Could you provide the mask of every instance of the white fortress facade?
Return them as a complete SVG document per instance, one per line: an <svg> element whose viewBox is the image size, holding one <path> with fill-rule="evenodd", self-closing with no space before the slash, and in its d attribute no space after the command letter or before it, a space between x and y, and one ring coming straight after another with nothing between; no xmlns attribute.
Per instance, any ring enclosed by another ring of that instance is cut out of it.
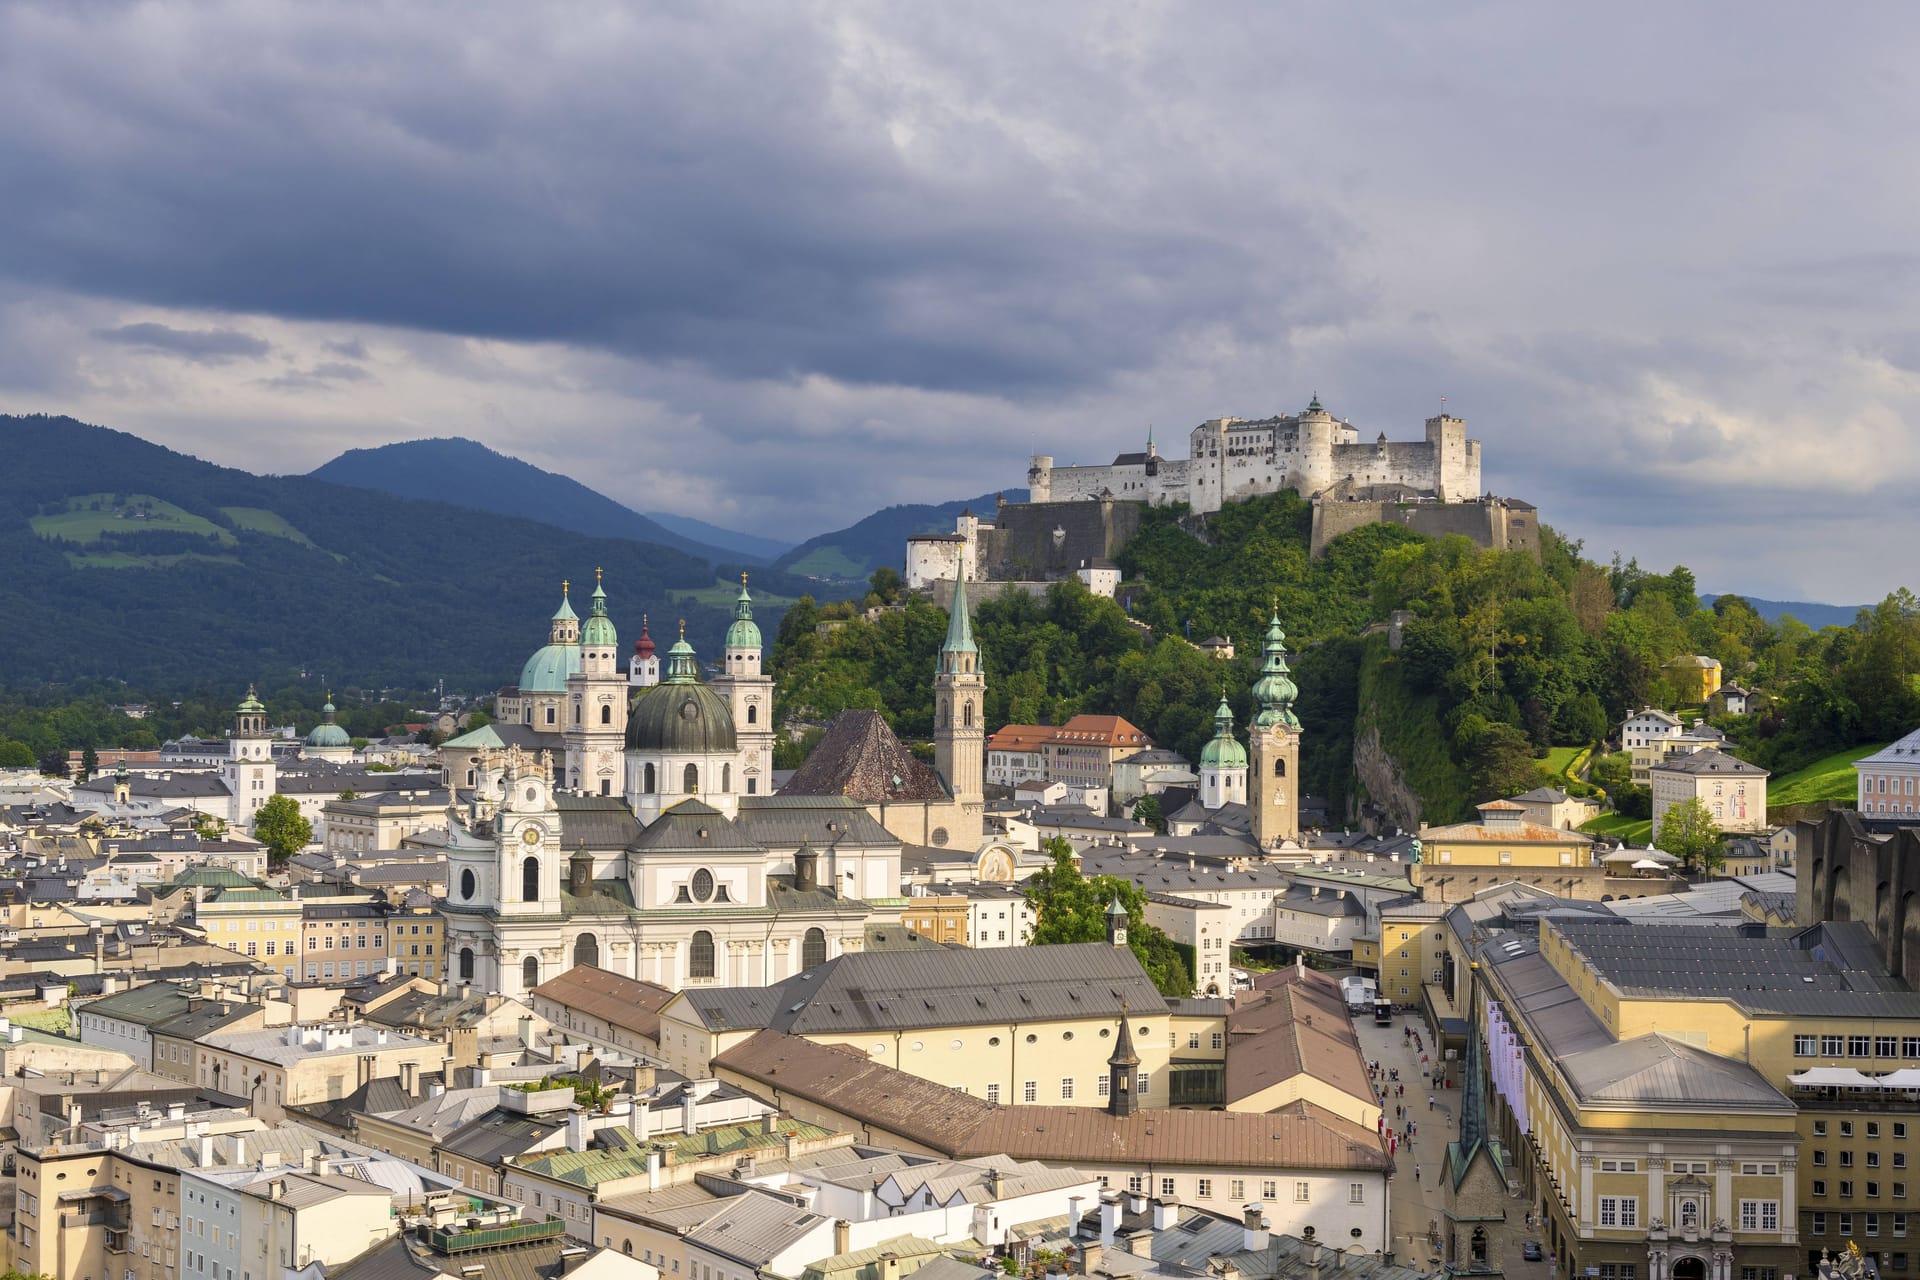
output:
<svg viewBox="0 0 1920 1280"><path fill-rule="evenodd" d="M1192 430L1187 460L1159 457L1150 438L1145 452L1119 455L1111 465L1055 467L1051 456L1035 455L1028 477L1031 504L1105 498L1161 504L1184 501L1196 512L1216 512L1227 503L1290 489L1309 497L1382 497L1395 490L1444 502L1470 501L1481 497L1481 445L1467 438L1465 420L1446 415L1426 419L1424 441L1389 442L1383 432L1373 443L1361 443L1357 429L1327 412L1316 399L1302 413L1256 420L1227 417L1209 420Z"/></svg>

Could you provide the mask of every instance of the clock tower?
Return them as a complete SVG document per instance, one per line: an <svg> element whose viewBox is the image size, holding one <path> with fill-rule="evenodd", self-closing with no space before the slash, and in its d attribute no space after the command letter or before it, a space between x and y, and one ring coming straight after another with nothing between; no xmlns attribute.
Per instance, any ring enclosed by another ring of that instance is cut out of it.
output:
<svg viewBox="0 0 1920 1280"><path fill-rule="evenodd" d="M561 913L561 891L566 872L560 839L560 816L554 799L550 763L511 749L503 775L500 799L493 817L496 851L497 914L502 918L554 915Z"/></svg>

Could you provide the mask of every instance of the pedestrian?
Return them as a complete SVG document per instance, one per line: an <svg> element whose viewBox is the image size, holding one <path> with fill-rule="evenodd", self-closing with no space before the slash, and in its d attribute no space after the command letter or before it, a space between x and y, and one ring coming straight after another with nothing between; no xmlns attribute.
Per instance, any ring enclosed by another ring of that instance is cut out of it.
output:
<svg viewBox="0 0 1920 1280"><path fill-rule="evenodd" d="M1429 1099L1429 1110L1432 1111L1435 1105L1435 1099L1434 1095L1430 1094Z"/></svg>
<svg viewBox="0 0 1920 1280"><path fill-rule="evenodd" d="M1414 1173L1417 1184L1421 1179L1420 1166L1416 1164L1414 1168Z"/></svg>

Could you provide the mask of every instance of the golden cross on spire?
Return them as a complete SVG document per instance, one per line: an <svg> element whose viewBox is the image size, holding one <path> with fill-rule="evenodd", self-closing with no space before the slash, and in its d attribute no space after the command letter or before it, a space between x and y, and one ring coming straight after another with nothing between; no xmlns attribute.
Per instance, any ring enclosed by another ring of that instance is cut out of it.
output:
<svg viewBox="0 0 1920 1280"><path fill-rule="evenodd" d="M563 579L563 598L568 596L570 593L570 580L566 579Z"/></svg>
<svg viewBox="0 0 1920 1280"><path fill-rule="evenodd" d="M745 587L748 581L748 574L746 571L742 571L740 575L741 585Z"/></svg>
<svg viewBox="0 0 1920 1280"><path fill-rule="evenodd" d="M596 584L597 586L601 584L603 571L601 567L596 566Z"/></svg>
<svg viewBox="0 0 1920 1280"><path fill-rule="evenodd" d="M679 639L684 642L685 624L684 617L679 620Z"/></svg>

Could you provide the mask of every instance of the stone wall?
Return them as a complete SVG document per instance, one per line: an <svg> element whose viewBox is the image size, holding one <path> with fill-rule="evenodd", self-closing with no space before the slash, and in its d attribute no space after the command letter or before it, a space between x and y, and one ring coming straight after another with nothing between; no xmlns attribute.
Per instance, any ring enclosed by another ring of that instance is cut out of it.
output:
<svg viewBox="0 0 1920 1280"><path fill-rule="evenodd" d="M1069 576L1089 561L1111 559L1139 528L1143 505L1135 501L1065 501L1004 505L996 512L993 528L979 528L978 573L984 579L1053 580Z"/></svg>
<svg viewBox="0 0 1920 1280"><path fill-rule="evenodd" d="M1530 504L1514 499L1488 499L1472 502L1449 503L1437 502L1326 501L1313 503L1311 551L1315 557L1323 553L1329 542L1347 532L1370 525L1394 523L1435 538L1456 534L1465 536L1481 547L1524 551L1538 558L1540 551L1537 510Z"/></svg>
<svg viewBox="0 0 1920 1280"><path fill-rule="evenodd" d="M1797 882L1796 924L1802 927L1826 921L1859 921L1868 927L1890 972L1912 983L1920 974L1920 828L1866 822L1854 809L1833 810L1822 821L1799 823L1795 842Z"/></svg>

